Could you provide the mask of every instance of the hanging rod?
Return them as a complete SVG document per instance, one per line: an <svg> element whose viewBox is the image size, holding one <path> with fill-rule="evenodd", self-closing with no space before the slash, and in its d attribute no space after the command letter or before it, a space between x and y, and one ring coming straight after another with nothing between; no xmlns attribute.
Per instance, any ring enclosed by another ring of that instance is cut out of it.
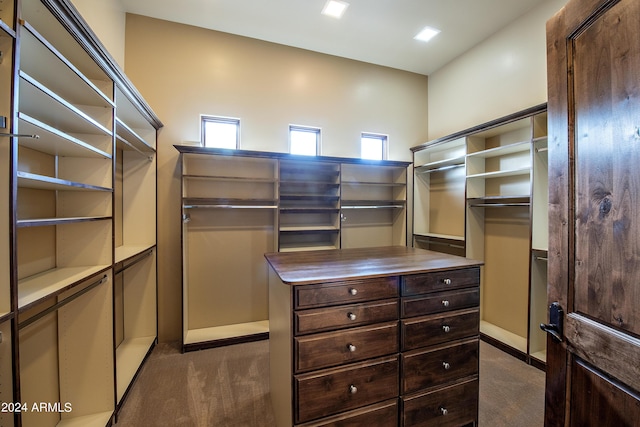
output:
<svg viewBox="0 0 640 427"><path fill-rule="evenodd" d="M148 161L152 162L153 160L153 156L151 156L141 150L120 136L116 134L116 139L117 139L141 155L145 157L147 157Z"/></svg>
<svg viewBox="0 0 640 427"><path fill-rule="evenodd" d="M149 249L146 253L143 253L136 256L134 260L129 263L121 268L115 271L114 272L115 275L119 274L141 261L141 260L146 258L152 254L153 253L153 249Z"/></svg>
<svg viewBox="0 0 640 427"><path fill-rule="evenodd" d="M535 151L538 152L544 152L548 151L548 148L547 147L544 147L540 148L536 148Z"/></svg>
<svg viewBox="0 0 640 427"><path fill-rule="evenodd" d="M184 205L183 208L185 209L208 208L236 209L277 209L277 206L273 205Z"/></svg>
<svg viewBox="0 0 640 427"><path fill-rule="evenodd" d="M29 318L23 322L19 323L18 328L21 329L28 326L52 312L57 310L65 305L69 303L88 292L94 288L106 282L108 278L106 274L102 278L67 298L61 301L60 301L35 315Z"/></svg>
<svg viewBox="0 0 640 427"><path fill-rule="evenodd" d="M39 135L35 134L22 134L8 133L0 132L0 136L13 137L24 138L28 138L39 139L40 137Z"/></svg>
<svg viewBox="0 0 640 427"><path fill-rule="evenodd" d="M429 173L443 171L466 166L463 164L457 164L455 165L450 165L432 169L420 170L421 166L415 168L418 169L418 173Z"/></svg>
<svg viewBox="0 0 640 427"><path fill-rule="evenodd" d="M535 261L536 260L543 261L547 262L548 261L548 257L538 256L534 256Z"/></svg>

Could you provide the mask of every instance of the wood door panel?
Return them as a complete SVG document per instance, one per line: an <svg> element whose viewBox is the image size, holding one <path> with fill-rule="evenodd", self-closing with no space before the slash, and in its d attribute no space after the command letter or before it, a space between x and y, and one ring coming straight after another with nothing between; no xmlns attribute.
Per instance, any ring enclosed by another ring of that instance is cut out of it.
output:
<svg viewBox="0 0 640 427"><path fill-rule="evenodd" d="M611 381L580 361L575 361L572 365L571 395L572 407L571 426L579 427L591 425L625 427L636 426L640 416L640 396L633 392Z"/></svg>
<svg viewBox="0 0 640 427"><path fill-rule="evenodd" d="M640 17L640 3L636 0L571 0L547 23L549 166L549 304L556 302L565 310L563 342L547 339L547 367L545 407L545 426L594 425L631 425L638 420L640 380L640 310L640 195L640 75L640 39L637 28ZM619 387L609 381L620 381ZM628 418L627 411L636 414Z"/></svg>
<svg viewBox="0 0 640 427"><path fill-rule="evenodd" d="M618 2L576 36L573 42L573 88L575 108L575 161L576 203L575 310L613 326L638 334L640 333L640 314L634 302L639 301L640 263L637 253L640 249L640 212L637 208L640 195L640 177L636 171L640 158L639 144L640 110L640 38L636 35L640 5L637 1ZM602 123L617 123L614 127Z"/></svg>

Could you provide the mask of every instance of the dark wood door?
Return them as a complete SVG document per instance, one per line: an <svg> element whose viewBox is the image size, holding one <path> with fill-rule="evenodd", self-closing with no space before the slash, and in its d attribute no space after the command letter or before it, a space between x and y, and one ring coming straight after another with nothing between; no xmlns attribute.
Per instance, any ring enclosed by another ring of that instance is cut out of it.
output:
<svg viewBox="0 0 640 427"><path fill-rule="evenodd" d="M548 65L549 171L550 180L549 303L558 302L563 310L563 330L561 343L548 336L546 403L546 426L640 426L640 73L640 0L571 0L547 24Z"/></svg>

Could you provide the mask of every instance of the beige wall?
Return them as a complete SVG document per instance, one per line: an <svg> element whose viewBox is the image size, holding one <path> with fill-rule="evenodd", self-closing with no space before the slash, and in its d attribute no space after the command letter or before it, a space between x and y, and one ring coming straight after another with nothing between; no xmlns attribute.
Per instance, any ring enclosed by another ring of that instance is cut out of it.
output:
<svg viewBox="0 0 640 427"><path fill-rule="evenodd" d="M543 103L547 101L546 60L546 21L565 5L566 0L545 0L525 15L464 54L429 76L429 139L434 139Z"/></svg>
<svg viewBox="0 0 640 427"><path fill-rule="evenodd" d="M119 0L72 0L73 4L114 59L123 69L125 65L124 60L125 54L124 50L125 44L125 14Z"/></svg>
<svg viewBox="0 0 640 427"><path fill-rule="evenodd" d="M427 136L427 76L419 75L208 30L135 15L126 15L126 73L166 126L160 132L158 148L159 337L162 342L181 338L180 191L178 154L173 145L199 140L199 114L221 115L241 118L241 144L243 149L286 152L288 124L321 126L323 155L353 157L359 156L359 135L363 131L389 134L390 149L389 158L395 160L411 160L410 147L424 141Z"/></svg>

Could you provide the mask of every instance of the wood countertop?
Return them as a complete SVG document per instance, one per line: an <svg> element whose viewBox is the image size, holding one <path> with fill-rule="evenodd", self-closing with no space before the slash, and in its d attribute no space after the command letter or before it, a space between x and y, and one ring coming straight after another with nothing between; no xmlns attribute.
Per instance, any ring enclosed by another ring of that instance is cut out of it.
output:
<svg viewBox="0 0 640 427"><path fill-rule="evenodd" d="M395 275L412 274L445 270L458 269L482 265L484 262L432 251L402 246L382 247L290 252L268 253L264 257L283 283L291 285L299 285L355 279L362 279Z"/></svg>

